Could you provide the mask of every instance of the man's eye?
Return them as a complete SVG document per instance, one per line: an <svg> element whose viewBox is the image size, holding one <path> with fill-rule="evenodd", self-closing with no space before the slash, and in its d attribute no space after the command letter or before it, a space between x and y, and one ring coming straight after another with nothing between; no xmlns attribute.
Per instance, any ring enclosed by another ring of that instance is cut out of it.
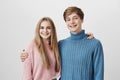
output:
<svg viewBox="0 0 120 80"><path fill-rule="evenodd" d="M74 19L78 19L76 16Z"/></svg>
<svg viewBox="0 0 120 80"><path fill-rule="evenodd" d="M70 21L70 19L66 19L66 21Z"/></svg>

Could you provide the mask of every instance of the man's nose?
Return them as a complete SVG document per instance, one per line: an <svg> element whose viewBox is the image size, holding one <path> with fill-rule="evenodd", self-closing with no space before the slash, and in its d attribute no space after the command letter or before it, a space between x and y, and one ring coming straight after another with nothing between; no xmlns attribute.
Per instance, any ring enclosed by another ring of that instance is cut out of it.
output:
<svg viewBox="0 0 120 80"><path fill-rule="evenodd" d="M71 19L70 23L74 23L74 21L75 20Z"/></svg>

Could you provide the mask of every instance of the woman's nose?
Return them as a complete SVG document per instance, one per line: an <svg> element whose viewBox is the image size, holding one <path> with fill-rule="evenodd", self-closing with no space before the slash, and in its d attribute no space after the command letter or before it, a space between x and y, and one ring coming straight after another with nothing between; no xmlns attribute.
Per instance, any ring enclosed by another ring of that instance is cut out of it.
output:
<svg viewBox="0 0 120 80"><path fill-rule="evenodd" d="M46 29L44 27L43 31L46 32Z"/></svg>

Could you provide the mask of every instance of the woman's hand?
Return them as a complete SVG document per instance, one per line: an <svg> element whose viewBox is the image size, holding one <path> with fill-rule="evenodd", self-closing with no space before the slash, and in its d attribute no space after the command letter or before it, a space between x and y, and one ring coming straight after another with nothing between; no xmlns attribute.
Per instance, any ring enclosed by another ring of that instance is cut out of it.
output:
<svg viewBox="0 0 120 80"><path fill-rule="evenodd" d="M93 39L94 37L93 33L90 32L88 33L85 34L88 36L88 39Z"/></svg>

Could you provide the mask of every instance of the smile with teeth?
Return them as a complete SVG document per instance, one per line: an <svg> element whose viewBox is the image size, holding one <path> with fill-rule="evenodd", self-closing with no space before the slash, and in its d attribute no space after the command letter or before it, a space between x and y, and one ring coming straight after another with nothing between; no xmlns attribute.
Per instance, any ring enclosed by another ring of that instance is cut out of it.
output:
<svg viewBox="0 0 120 80"><path fill-rule="evenodd" d="M76 27L78 25L71 25L73 26L69 26L72 28Z"/></svg>
<svg viewBox="0 0 120 80"><path fill-rule="evenodd" d="M49 34L47 33L42 33L42 35L47 36Z"/></svg>

